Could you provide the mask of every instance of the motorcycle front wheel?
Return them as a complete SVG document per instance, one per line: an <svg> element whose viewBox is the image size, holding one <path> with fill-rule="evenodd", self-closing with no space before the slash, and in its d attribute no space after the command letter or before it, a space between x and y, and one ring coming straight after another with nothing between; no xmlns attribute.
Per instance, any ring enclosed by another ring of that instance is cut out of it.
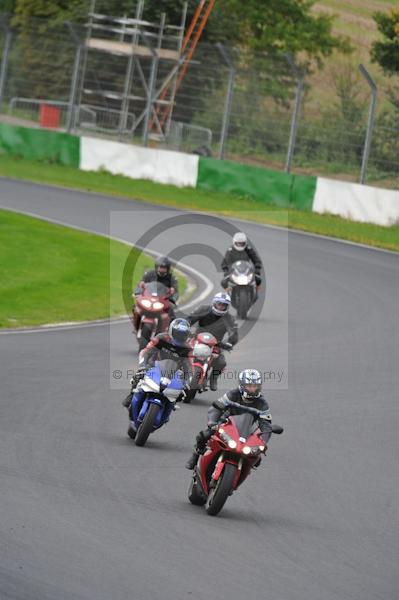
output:
<svg viewBox="0 0 399 600"><path fill-rule="evenodd" d="M245 287L241 287L238 291L239 296L238 303L237 311L238 315L239 318L244 320L247 318L247 314L250 307L249 297L247 288Z"/></svg>
<svg viewBox="0 0 399 600"><path fill-rule="evenodd" d="M205 508L208 515L215 516L218 514L223 507L229 495L232 493L234 481L237 471L237 466L226 462L222 473L214 488L210 490L206 503Z"/></svg>
<svg viewBox="0 0 399 600"><path fill-rule="evenodd" d="M143 420L136 433L135 442L136 446L143 446L146 442L149 436L153 429L156 418L160 409L159 405L151 403L148 408Z"/></svg>

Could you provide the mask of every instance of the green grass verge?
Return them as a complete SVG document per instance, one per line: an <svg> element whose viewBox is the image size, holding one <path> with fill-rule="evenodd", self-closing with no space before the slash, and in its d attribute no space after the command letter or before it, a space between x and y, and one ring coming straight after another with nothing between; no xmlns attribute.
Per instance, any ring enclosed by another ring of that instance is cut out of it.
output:
<svg viewBox="0 0 399 600"><path fill-rule="evenodd" d="M139 281L144 270L152 266L153 259L126 245L99 236L81 232L8 211L0 210L0 271L2 290L0 297L0 328L11 328L57 322L81 321L126 314L122 294L122 273L128 257L137 261L133 277L133 286ZM186 285L186 280L178 273L180 289L183 295Z"/></svg>
<svg viewBox="0 0 399 600"><path fill-rule="evenodd" d="M219 193L211 193L188 188L179 188L143 180L135 180L122 176L113 175L106 172L86 172L70 167L41 163L5 156L0 156L0 175L39 183L55 185L76 189L129 198L188 210L203 211L301 230L392 250L399 251L399 227L388 228L370 224L357 223L337 217L295 210L281 210L257 200Z"/></svg>

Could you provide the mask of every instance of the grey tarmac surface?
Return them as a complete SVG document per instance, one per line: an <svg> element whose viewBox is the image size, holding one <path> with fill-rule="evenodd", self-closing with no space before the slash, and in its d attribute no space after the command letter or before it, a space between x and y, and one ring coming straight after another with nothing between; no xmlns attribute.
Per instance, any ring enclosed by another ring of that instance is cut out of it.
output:
<svg viewBox="0 0 399 600"><path fill-rule="evenodd" d="M119 389L110 389L110 365L118 364L123 372L136 361L136 346L127 323L70 330L0 336L1 368L0 433L0 600L241 600L395 600L399 595L398 557L399 489L398 415L399 363L399 259L394 255L247 224L243 226L263 256L268 278L267 299L258 323L228 358L229 371L252 365L265 370L274 356L286 373L285 348L288 339L288 386L275 384L267 393L275 422L285 426L285 434L272 440L267 458L260 468L228 502L218 518L208 517L202 509L190 505L186 497L190 474L183 468L196 432L205 425L206 408L213 397L210 393L176 413L168 425L151 437L146 448L136 448L126 436L127 417L119 402L128 386L123 378ZM128 217L114 219L112 233L136 241L140 234L174 212L129 201L0 179L0 204L103 233L109 231L110 211L129 211L133 216L133 227ZM228 237L204 233L200 225L177 228L170 246L165 248L166 234L161 234L149 244L157 251L181 244L206 243L223 252ZM206 258L193 254L184 260L209 276L217 289L220 276Z"/></svg>

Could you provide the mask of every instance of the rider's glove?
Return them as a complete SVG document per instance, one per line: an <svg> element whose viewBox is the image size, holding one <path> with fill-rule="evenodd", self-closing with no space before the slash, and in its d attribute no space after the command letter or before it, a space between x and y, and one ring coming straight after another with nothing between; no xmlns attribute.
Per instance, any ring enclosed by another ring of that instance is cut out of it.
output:
<svg viewBox="0 0 399 600"><path fill-rule="evenodd" d="M139 367L136 372L131 381L132 384L137 384L137 382L141 379L142 379L146 372L147 368L145 367Z"/></svg>

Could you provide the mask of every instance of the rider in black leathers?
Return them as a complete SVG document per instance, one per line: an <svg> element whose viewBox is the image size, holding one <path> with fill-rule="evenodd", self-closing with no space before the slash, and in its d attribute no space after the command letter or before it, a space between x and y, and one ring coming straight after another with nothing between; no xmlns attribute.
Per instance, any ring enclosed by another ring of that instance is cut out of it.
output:
<svg viewBox="0 0 399 600"><path fill-rule="evenodd" d="M168 298L171 303L169 314L172 320L175 316L175 311L174 306L179 298L178 287L178 281L172 272L172 263L168 257L158 257L155 262L153 270L146 271L143 276L141 281L136 288L134 292L135 297L143 293L143 284L155 281L162 284L169 289L173 288L173 294Z"/></svg>
<svg viewBox="0 0 399 600"><path fill-rule="evenodd" d="M247 369L239 373L239 387L235 388L224 395L213 403L208 410L208 425L206 429L199 432L196 438L196 444L192 455L186 464L186 468L191 470L196 466L199 456L205 451L206 445L212 434L215 426L222 420L228 416L240 414L239 408L228 406L229 401L259 410L261 413L258 419L258 424L263 441L267 444L272 432L272 419L268 403L261 393L262 380L259 372L255 370Z"/></svg>
<svg viewBox="0 0 399 600"><path fill-rule="evenodd" d="M161 333L155 336L139 354L139 362L138 369L131 381L131 390L127 396L122 402L122 405L129 409L134 391L140 380L144 377L145 373L149 367L153 366L156 360L161 360L170 359L176 362L176 370L181 369L183 372L184 381L187 382L187 388L192 372L191 365L188 356L192 349L187 342L189 335L189 324L186 320L178 318L172 321L169 327L168 333Z"/></svg>
<svg viewBox="0 0 399 600"><path fill-rule="evenodd" d="M228 286L229 275L231 267L236 261L247 261L253 264L255 271L255 280L258 287L261 285L262 261L254 248L249 244L245 233L238 232L233 236L232 245L227 250L221 265L222 269L224 273L224 277L221 283L222 286L225 290Z"/></svg>
<svg viewBox="0 0 399 600"><path fill-rule="evenodd" d="M220 349L230 350L238 341L238 331L237 324L233 316L228 312L231 300L228 294L224 293L217 293L213 299L211 305L203 305L197 308L192 314L187 317L188 322L192 325L197 324L197 333L202 332L209 332L218 340ZM214 392L217 388L217 380L226 366L226 359L221 351L213 363L213 368L210 380L210 387ZM227 333L227 341L222 340Z"/></svg>

